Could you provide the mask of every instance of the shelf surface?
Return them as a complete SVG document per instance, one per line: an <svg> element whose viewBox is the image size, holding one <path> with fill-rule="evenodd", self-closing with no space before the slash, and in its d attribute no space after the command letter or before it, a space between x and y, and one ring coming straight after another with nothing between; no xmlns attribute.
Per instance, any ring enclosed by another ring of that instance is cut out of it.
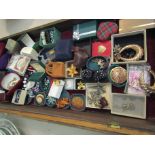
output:
<svg viewBox="0 0 155 155"><path fill-rule="evenodd" d="M153 119L144 120L132 118L113 115L111 115L109 111L105 111L91 110L89 109L84 112L78 112L70 110L56 109L48 107L39 107L31 105L20 106L8 103L0 103L0 112L8 113L31 118L35 119L39 119L49 121L60 123L62 124L76 126L90 129L91 130L96 130L102 132L112 132L122 134L134 134L138 135L143 134L155 134L155 120ZM116 124L118 125L113 125Z"/></svg>

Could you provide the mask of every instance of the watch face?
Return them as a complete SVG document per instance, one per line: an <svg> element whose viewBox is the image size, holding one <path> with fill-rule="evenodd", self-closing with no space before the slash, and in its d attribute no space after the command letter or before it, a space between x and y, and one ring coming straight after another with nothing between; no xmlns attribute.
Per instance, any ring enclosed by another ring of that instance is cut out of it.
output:
<svg viewBox="0 0 155 155"><path fill-rule="evenodd" d="M110 76L111 80L115 83L120 84L124 83L127 79L127 73L126 69L125 69L122 67L115 67L113 68L112 68L110 72Z"/></svg>

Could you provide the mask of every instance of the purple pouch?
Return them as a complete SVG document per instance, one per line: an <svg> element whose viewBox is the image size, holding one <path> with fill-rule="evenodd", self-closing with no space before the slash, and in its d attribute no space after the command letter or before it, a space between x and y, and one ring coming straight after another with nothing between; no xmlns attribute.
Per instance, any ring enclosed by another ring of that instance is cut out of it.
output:
<svg viewBox="0 0 155 155"><path fill-rule="evenodd" d="M11 56L12 55L6 52L0 57L0 70L2 70L6 69L6 67L8 63Z"/></svg>

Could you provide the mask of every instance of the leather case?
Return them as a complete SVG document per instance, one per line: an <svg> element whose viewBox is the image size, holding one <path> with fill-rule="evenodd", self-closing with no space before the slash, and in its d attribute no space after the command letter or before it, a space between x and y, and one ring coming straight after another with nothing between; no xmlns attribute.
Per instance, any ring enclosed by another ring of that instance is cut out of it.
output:
<svg viewBox="0 0 155 155"><path fill-rule="evenodd" d="M67 61L71 60L73 56L72 51L73 41L70 39L63 39L65 40L60 40L56 43L55 52L55 60L58 61Z"/></svg>

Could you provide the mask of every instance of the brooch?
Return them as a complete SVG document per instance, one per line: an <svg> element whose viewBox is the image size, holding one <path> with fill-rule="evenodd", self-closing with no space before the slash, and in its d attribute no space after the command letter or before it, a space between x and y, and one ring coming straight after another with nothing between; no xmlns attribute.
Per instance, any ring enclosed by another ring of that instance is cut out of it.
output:
<svg viewBox="0 0 155 155"><path fill-rule="evenodd" d="M78 71L77 71L75 66L72 64L71 65L71 66L67 68L68 75L73 78L74 76L78 74Z"/></svg>
<svg viewBox="0 0 155 155"><path fill-rule="evenodd" d="M80 94L75 94L72 96L71 103L71 109L77 111L84 111L85 109L85 99L84 95Z"/></svg>
<svg viewBox="0 0 155 155"><path fill-rule="evenodd" d="M68 98L60 98L62 99L58 99L56 103L58 109L59 108L66 108L67 110L68 106L69 108L70 102Z"/></svg>
<svg viewBox="0 0 155 155"><path fill-rule="evenodd" d="M148 85L150 84L145 83L144 77L144 73L142 73L139 79L139 83L141 88L147 93L155 93L155 72L153 70L149 69L148 68L148 72L153 76L154 80L153 85Z"/></svg>
<svg viewBox="0 0 155 155"><path fill-rule="evenodd" d="M144 49L140 46L136 44L129 44L131 45L127 45L121 48L120 45L115 45L114 50L114 58L116 62L121 61L127 61L125 62L130 61L137 61L141 59L143 57L144 53Z"/></svg>
<svg viewBox="0 0 155 155"><path fill-rule="evenodd" d="M127 70L126 69L122 67L117 65L113 65L109 71L109 79L112 83L114 85L117 87L124 86L124 85L127 80Z"/></svg>
<svg viewBox="0 0 155 155"><path fill-rule="evenodd" d="M45 98L45 93L39 92L35 97L35 104L41 106L45 105L46 97Z"/></svg>
<svg viewBox="0 0 155 155"><path fill-rule="evenodd" d="M77 83L77 89L80 90L84 90L86 86L85 87L85 83L84 83L81 81Z"/></svg>

